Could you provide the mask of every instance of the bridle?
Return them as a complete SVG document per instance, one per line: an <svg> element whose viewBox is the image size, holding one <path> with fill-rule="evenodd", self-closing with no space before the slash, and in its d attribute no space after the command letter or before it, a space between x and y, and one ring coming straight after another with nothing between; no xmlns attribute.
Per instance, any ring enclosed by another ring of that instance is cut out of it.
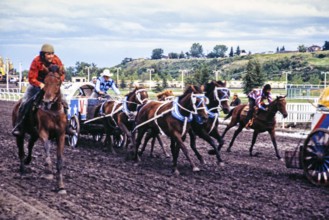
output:
<svg viewBox="0 0 329 220"><path fill-rule="evenodd" d="M53 104L57 102L60 96L60 93L59 91L54 97L53 99L49 101L45 101L44 99L44 95L43 93L43 97L41 101L42 106L47 110L50 110ZM56 85L59 86L59 90L60 92L60 89L61 81L60 76L56 76L53 72L49 72L51 73L48 73L47 77L54 77L60 81L57 83L51 83Z"/></svg>

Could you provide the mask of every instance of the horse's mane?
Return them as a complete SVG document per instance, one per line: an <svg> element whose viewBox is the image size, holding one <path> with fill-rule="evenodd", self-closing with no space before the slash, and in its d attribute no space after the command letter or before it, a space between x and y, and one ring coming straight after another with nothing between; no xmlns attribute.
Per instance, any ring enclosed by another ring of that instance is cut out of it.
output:
<svg viewBox="0 0 329 220"><path fill-rule="evenodd" d="M181 96L178 97L181 98L187 96L185 95L192 93L192 92L195 93L203 93L202 89L199 87L194 85L190 85L190 87L189 85Z"/></svg>
<svg viewBox="0 0 329 220"><path fill-rule="evenodd" d="M133 89L135 90L133 90L126 95L127 96L129 97L135 93L136 91L140 89L144 89L144 87L142 86L137 86Z"/></svg>
<svg viewBox="0 0 329 220"><path fill-rule="evenodd" d="M169 97L167 96L172 96L173 94L172 90L166 90L164 91L163 91L157 94L156 96L159 100L162 96Z"/></svg>
<svg viewBox="0 0 329 220"><path fill-rule="evenodd" d="M205 83L205 90L204 88L206 96L209 97L210 94L214 91L215 87L226 87L226 82L218 81L212 81L209 83Z"/></svg>

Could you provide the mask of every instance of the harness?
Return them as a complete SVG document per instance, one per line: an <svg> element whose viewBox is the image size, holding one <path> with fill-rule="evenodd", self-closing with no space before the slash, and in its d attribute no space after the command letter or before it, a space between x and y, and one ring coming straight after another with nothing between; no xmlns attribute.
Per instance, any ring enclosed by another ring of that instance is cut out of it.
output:
<svg viewBox="0 0 329 220"><path fill-rule="evenodd" d="M154 117L147 120L142 123L137 125L133 130L133 132L137 130L140 127L152 121L154 121L162 135L166 135L158 124L157 119L164 116L166 114L170 112L171 112L172 117L173 117L178 120L183 122L183 130L181 135L184 136L186 132L187 124L187 123L192 121L194 116L192 115L197 114L197 110L202 109L206 109L206 107L200 107L204 102L204 98L206 98L204 94L193 94L192 92L191 96L191 100L193 105L193 109L194 111L187 109L181 105L179 103L179 97L177 97L173 100L165 101L157 108L154 114ZM158 114L159 109L163 107L166 104L170 103L171 101L173 104L172 108L169 109L165 111L158 115L157 112ZM189 116L183 116L180 112L180 108L190 113ZM196 106L196 101L197 97L198 98L202 99L201 100ZM143 106L144 108L147 104Z"/></svg>
<svg viewBox="0 0 329 220"><path fill-rule="evenodd" d="M148 98L142 99L141 98L141 94L139 93L147 91L145 90L147 89L140 89L135 91L136 97L139 102L140 103L132 102L128 101L128 96L125 96L125 97L123 101L123 107L122 111L128 116L128 121L134 121L138 111L130 111L127 104L128 103L136 104L137 105L136 108L137 110L147 99Z"/></svg>

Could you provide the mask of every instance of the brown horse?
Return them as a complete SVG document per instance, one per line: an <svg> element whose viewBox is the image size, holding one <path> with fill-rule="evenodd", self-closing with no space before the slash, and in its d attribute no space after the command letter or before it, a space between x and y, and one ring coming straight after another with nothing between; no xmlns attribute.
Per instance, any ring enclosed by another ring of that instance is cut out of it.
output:
<svg viewBox="0 0 329 220"><path fill-rule="evenodd" d="M25 119L21 125L23 129L23 135L16 137L16 141L20 162L20 171L22 175L25 171L25 165L30 164L32 157L32 150L35 142L40 138L44 145L46 156L46 173L50 175L46 176L52 179L52 162L50 156L51 140L55 141L57 149L57 162L56 166L57 170L58 192L62 194L66 193L64 186L62 170L63 164L63 155L65 140L65 130L67 119L62 102L60 89L61 83L61 74L56 65L54 68L49 68L53 72L48 72L44 81L45 86L40 92L36 94L37 99L40 99L39 102L31 100L35 107L25 115ZM22 100L20 100L14 107L12 114L12 120L14 126L17 120L19 110ZM29 134L30 138L28 144L28 155L25 159L24 142L25 133Z"/></svg>
<svg viewBox="0 0 329 220"><path fill-rule="evenodd" d="M151 130L150 128L145 137L143 146L142 147L140 153L139 151L139 156L143 156L142 155L145 150L147 144L150 139L152 138L151 146L150 157L154 157L153 151L154 151L155 140L157 139L160 145L163 152L167 158L170 157L170 156L165 149L162 141L159 134L157 133L152 132L152 128ZM175 97L173 92L171 91L173 90L165 90L165 91L158 93L156 96L158 100L163 102L165 101L169 101L173 99Z"/></svg>
<svg viewBox="0 0 329 220"><path fill-rule="evenodd" d="M131 135L131 131L134 127L135 121L135 117L137 113L138 107L144 104L148 99L148 93L144 87L135 87L134 90L128 93L121 102L117 101L107 101L102 104L96 108L97 116L102 115L106 136L105 144L109 144L110 150L111 152L115 153L112 143L111 137L112 135L115 139L119 139L123 132L127 141L126 147L129 142L132 147L134 144L134 136Z"/></svg>
<svg viewBox="0 0 329 220"><path fill-rule="evenodd" d="M276 123L275 116L278 111L282 114L285 119L288 115L286 109L286 101L285 97L278 97L268 105L268 111L258 111L258 113L254 114L254 118L253 123L251 127L254 131L251 145L249 150L250 156L257 156L259 153L252 154L253 147L256 141L258 134L266 131L270 134L271 140L273 144L277 158L281 159L278 151L277 146L275 135L275 127ZM232 116L231 122L227 126L223 133L222 137L223 139L227 131L238 123L239 123L239 127L235 132L227 150L229 153L230 151L235 139L245 126L245 122L244 121L246 117L246 113L244 109L247 105L240 105L230 111L230 113L223 119L225 120Z"/></svg>
<svg viewBox="0 0 329 220"><path fill-rule="evenodd" d="M227 114L230 108L228 102L230 95L230 91L226 87L226 82L218 81L214 81L205 84L205 94L209 101L207 105L208 111L208 119L206 123L202 123L202 122L199 118L199 116L195 115L191 125L192 129L189 130L191 146L199 160L204 163L203 157L195 150L196 140L196 135L208 142L213 148L213 150L209 151L209 154L215 154L217 158L217 162L222 165L222 160L220 156L220 151L223 144L223 141L218 131L218 120L219 114L222 109L225 114ZM215 138L218 143L218 147L216 145L211 137Z"/></svg>
<svg viewBox="0 0 329 220"><path fill-rule="evenodd" d="M170 102L165 102L163 103L154 101L150 101L141 108L136 118L136 128L138 131L138 135L136 140L135 157L139 161L138 149L144 135L150 128L156 133L163 133L171 138L171 148L173 159L173 171L175 174L179 174L177 167L177 159L181 148L192 167L193 171L199 171L199 169L190 158L189 153L183 141L185 139L186 133L190 128L190 123L193 118L193 114L198 114L205 123L208 117L205 104L205 97L202 90L196 86L189 86L181 96Z"/></svg>

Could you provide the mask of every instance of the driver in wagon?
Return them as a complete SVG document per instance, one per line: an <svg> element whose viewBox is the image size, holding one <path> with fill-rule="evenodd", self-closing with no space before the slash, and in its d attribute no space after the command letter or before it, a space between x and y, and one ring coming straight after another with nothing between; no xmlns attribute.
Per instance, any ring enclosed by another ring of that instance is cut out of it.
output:
<svg viewBox="0 0 329 220"><path fill-rule="evenodd" d="M268 103L272 103L271 88L270 84L266 84L262 89L254 89L248 94L249 104L249 110L245 119L245 127L248 128L252 125L253 122L252 121L253 113L254 115L255 106L260 110L267 111L267 108L265 102L264 104L264 100L268 100Z"/></svg>
<svg viewBox="0 0 329 220"><path fill-rule="evenodd" d="M93 92L91 96L91 98L98 98L103 97L108 99L110 96L107 92L110 88L114 91L116 95L120 95L120 91L119 90L116 86L114 80L111 78L113 75L110 71L109 69L104 69L100 77L97 79L95 87Z"/></svg>
<svg viewBox="0 0 329 220"><path fill-rule="evenodd" d="M22 99L21 104L19 108L19 112L16 125L12 131L13 136L19 136L22 134L21 125L24 119L24 115L28 113L32 106L32 100L35 95L44 88L44 81L45 77L48 72L48 68L58 68L62 72L61 79L62 83L65 80L64 67L59 57L54 54L54 47L49 44L44 44L41 48L39 55L34 58L32 62L28 73L28 77L29 85ZM67 103L63 103L65 107L65 104Z"/></svg>

